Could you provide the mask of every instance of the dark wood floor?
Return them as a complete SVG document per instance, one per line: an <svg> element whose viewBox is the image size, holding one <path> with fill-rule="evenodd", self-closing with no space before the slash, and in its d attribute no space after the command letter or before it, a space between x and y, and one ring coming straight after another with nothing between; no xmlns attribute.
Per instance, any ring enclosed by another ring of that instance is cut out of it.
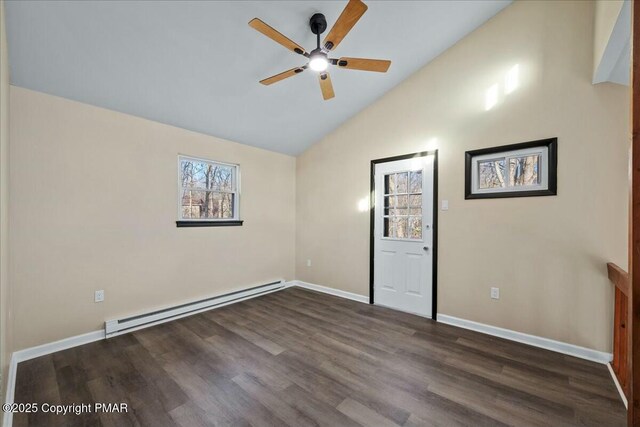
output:
<svg viewBox="0 0 640 427"><path fill-rule="evenodd" d="M625 424L625 410L605 366L437 323L411 315L304 290L293 288L147 329L19 363L17 376L16 402L63 403L126 402L131 410L125 414L92 414L57 416L42 413L14 415L14 425L63 426L90 425L120 426L133 425L158 426L244 425L261 426L418 426L583 425L612 426Z"/></svg>

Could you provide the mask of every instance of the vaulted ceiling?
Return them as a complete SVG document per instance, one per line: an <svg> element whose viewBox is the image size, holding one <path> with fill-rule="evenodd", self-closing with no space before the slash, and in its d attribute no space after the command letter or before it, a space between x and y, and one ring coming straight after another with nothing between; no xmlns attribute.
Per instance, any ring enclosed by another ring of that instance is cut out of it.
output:
<svg viewBox="0 0 640 427"><path fill-rule="evenodd" d="M330 69L336 97L328 101L322 99L316 75L309 71L268 87L257 83L263 78L305 63L304 58L289 51L249 27L248 20L258 17L309 50L315 48L315 36L309 31L308 20L316 12L324 13L330 29L347 3L342 1L86 1L6 1L11 84L20 86L254 146L294 155L300 153L388 91L508 5L510 1L365 1L370 8L331 56L392 59L391 69L385 74L338 69Z"/></svg>

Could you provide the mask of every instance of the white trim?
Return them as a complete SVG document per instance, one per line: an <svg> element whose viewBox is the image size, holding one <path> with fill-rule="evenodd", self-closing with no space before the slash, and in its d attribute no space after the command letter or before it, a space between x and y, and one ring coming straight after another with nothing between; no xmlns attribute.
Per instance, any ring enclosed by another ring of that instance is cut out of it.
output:
<svg viewBox="0 0 640 427"><path fill-rule="evenodd" d="M443 314L437 314L437 320L442 323L510 340L572 356L604 364L606 364L612 360L612 354L591 349L546 338L527 334L511 330L480 323Z"/></svg>
<svg viewBox="0 0 640 427"><path fill-rule="evenodd" d="M624 392L611 365L611 363L607 363L607 366L620 396L626 408L628 409L628 402Z"/></svg>
<svg viewBox="0 0 640 427"><path fill-rule="evenodd" d="M21 362L67 349L97 341L105 338L105 333L102 329L49 343L17 351L12 354L8 370L6 390L5 403L9 404L14 403L15 391L15 384L17 372L17 365ZM5 412L3 419L3 427L12 427L13 415L11 412Z"/></svg>
<svg viewBox="0 0 640 427"><path fill-rule="evenodd" d="M35 358L82 345L101 340L105 338L105 333L103 329L63 339L53 342L17 351L13 353L12 359L15 358L17 363Z"/></svg>
<svg viewBox="0 0 640 427"><path fill-rule="evenodd" d="M301 281L295 280L287 283L290 284L286 287L295 286L315 291L332 295L352 300L363 303L369 303L369 298L370 297L341 290L337 289L323 286Z"/></svg>
<svg viewBox="0 0 640 427"><path fill-rule="evenodd" d="M14 353L11 357L8 370L6 388L5 399L5 403L10 404L14 403L15 390L15 386L17 366L17 361ZM13 412L4 412L2 427L11 427L13 419Z"/></svg>

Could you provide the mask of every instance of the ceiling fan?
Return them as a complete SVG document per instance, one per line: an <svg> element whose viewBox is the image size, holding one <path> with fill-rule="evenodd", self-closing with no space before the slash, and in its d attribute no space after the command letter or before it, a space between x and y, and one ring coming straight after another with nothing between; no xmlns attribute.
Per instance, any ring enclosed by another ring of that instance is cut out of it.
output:
<svg viewBox="0 0 640 427"><path fill-rule="evenodd" d="M320 35L327 29L327 23L324 15L320 13L314 14L310 19L311 32L317 36L317 47L309 53L302 47L256 17L249 22L250 26L290 50L309 59L307 64L280 73L259 81L264 85L270 85L300 73L308 68L319 73L319 81L324 101L335 97L329 73L326 70L330 64L341 68L366 71L386 72L391 64L390 60L384 60L344 57L337 59L328 57L329 52L335 49L366 11L368 7L360 0L349 0L349 2L320 46Z"/></svg>

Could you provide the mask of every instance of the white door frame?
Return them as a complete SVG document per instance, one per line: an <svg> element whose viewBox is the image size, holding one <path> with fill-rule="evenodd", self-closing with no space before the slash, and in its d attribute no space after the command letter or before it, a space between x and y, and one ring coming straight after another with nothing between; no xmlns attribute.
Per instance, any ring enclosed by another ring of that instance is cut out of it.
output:
<svg viewBox="0 0 640 427"><path fill-rule="evenodd" d="M408 159L417 157L434 156L433 173L433 214L432 261L432 320L437 320L437 269L438 239L438 150L434 150L378 159L371 160L370 181L370 261L370 288L369 303L374 305L374 274L375 236L376 208L375 187L376 183L375 176L375 170L376 164Z"/></svg>

